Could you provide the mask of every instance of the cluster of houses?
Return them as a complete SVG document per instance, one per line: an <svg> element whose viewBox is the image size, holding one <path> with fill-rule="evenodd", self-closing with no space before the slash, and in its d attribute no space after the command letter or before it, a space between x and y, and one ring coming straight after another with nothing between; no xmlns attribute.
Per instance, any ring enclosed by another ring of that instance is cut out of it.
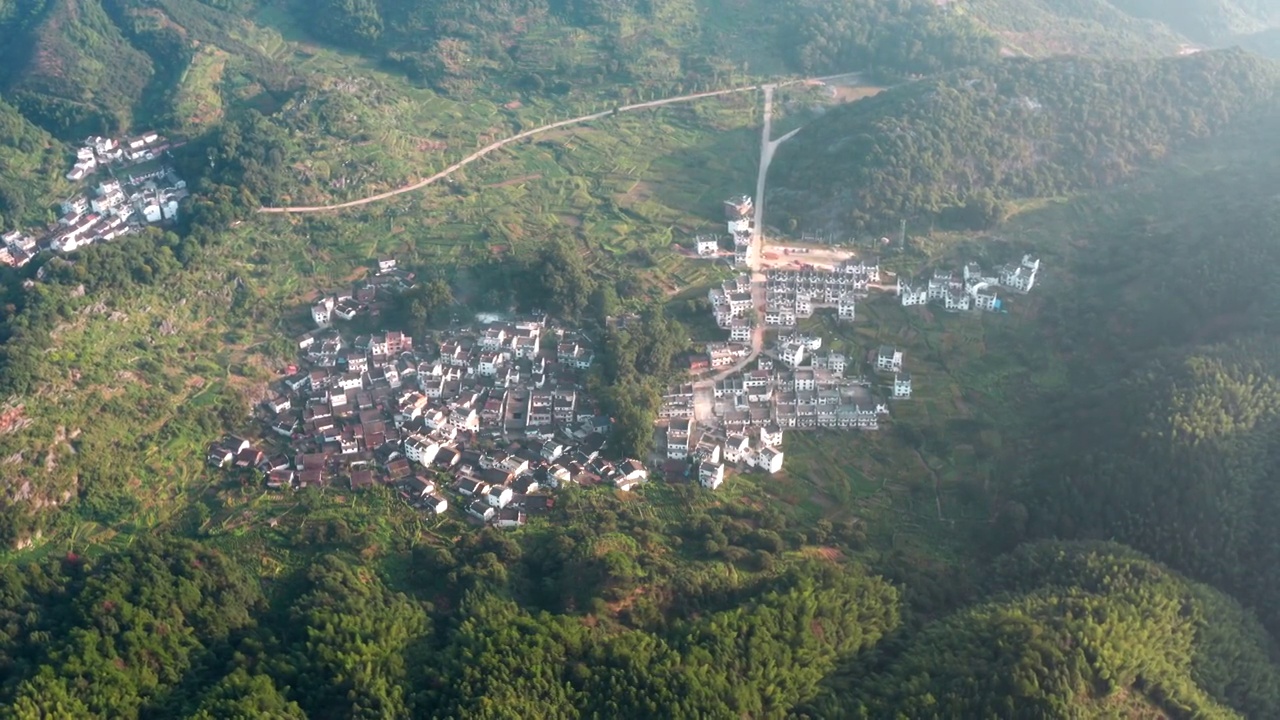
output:
<svg viewBox="0 0 1280 720"><path fill-rule="evenodd" d="M972 310L999 311L1004 309L995 289L1002 288L1025 294L1034 287L1041 260L1030 255L1024 255L1020 263L1010 263L999 267L989 274L977 263L967 263L959 273L949 270L937 269L925 284L903 282L899 278L898 293L901 304L908 307L934 303L942 305L947 311L967 311Z"/></svg>
<svg viewBox="0 0 1280 720"><path fill-rule="evenodd" d="M878 259L848 259L840 263L832 270L814 268L769 270L766 277L766 304L764 318L767 326L781 328L793 327L801 320L811 317L815 308L835 308L839 320L852 322L856 317L856 302L866 294L870 284L880 282L880 268Z"/></svg>
<svg viewBox="0 0 1280 720"><path fill-rule="evenodd" d="M779 337L771 353L758 359L755 367L714 382L707 389L688 384L673 389L663 397L658 416L669 462L691 461L701 483L713 489L722 483L725 465L776 473L783 467L782 434L785 429L808 429L877 430L889 406L872 398L871 382L862 376L845 377L851 363L841 352L823 351L822 337L795 333ZM884 346L872 359L875 370L894 373L893 397L910 398L910 377L902 372L903 352ZM703 400L710 408L708 416L696 417L699 392L711 395ZM706 429L699 435L699 423Z"/></svg>
<svg viewBox="0 0 1280 720"><path fill-rule="evenodd" d="M380 295L389 294L394 295L414 287L416 277L414 273L398 268L395 258L382 258L377 261L376 272L370 277L360 282L349 291L324 296L311 307L311 318L319 330L329 328L336 319L349 321L363 313L378 314L377 301Z"/></svg>
<svg viewBox="0 0 1280 720"><path fill-rule="evenodd" d="M37 232L13 231L4 235L0 255L0 264L23 267L42 250L71 252L98 242L107 242L135 231L144 225L176 221L180 202L189 194L185 183L171 166L154 161L169 149L170 145L156 133L145 133L140 136L119 141L111 138L91 137L77 152L77 162L67 178L74 181L82 181L102 167L119 164L122 168L88 192L76 195L61 202L59 222Z"/></svg>
<svg viewBox="0 0 1280 720"><path fill-rule="evenodd" d="M750 342L752 333L753 303L751 280L748 274L742 273L722 283L721 287L709 289L708 296L717 324L720 328L730 330L730 342L737 343Z"/></svg>
<svg viewBox="0 0 1280 720"><path fill-rule="evenodd" d="M100 169L114 164L131 163L141 163L154 160L169 150L171 146L167 140L155 132L147 131L134 136L122 139L94 136L88 137L76 152L76 160L71 170L66 174L66 178L73 182L79 182Z"/></svg>
<svg viewBox="0 0 1280 720"><path fill-rule="evenodd" d="M700 434L694 420L690 418L678 418L669 421L665 429L666 447L670 473L695 478L703 486L714 491L724 483L726 468L732 466L742 469L750 468L773 474L782 470L784 455L782 451L783 430L775 425L761 426L727 435L710 433Z"/></svg>
<svg viewBox="0 0 1280 720"><path fill-rule="evenodd" d="M541 490L568 483L609 484L626 492L648 479L648 471L640 461L611 462L602 457L611 425L586 393L582 371L590 366L592 356L588 340L574 332L547 326L544 319L488 323L446 331L427 344L397 331L349 338L334 328L323 328L300 337L301 360L275 386L258 413L268 439L260 449L235 438L209 446L209 465L252 469L265 476L268 487L275 489L346 485L354 489L380 484L395 486L412 505L442 514L452 503L477 520L507 526L524 524L526 512L542 510L555 501ZM383 274L394 272L394 267L382 265Z"/></svg>

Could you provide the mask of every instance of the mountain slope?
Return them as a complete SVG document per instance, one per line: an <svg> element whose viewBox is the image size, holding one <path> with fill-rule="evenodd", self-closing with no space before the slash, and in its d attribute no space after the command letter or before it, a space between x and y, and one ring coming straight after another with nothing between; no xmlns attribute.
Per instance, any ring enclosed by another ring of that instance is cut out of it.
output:
<svg viewBox="0 0 1280 720"><path fill-rule="evenodd" d="M1280 24L1280 3L1275 0L1110 0L1111 4L1134 17L1158 21L1195 41L1215 45L1232 44L1236 38L1273 28Z"/></svg>
<svg viewBox="0 0 1280 720"><path fill-rule="evenodd" d="M49 220L47 206L51 198L65 189L62 179L66 163L64 148L45 132L28 122L24 116L0 97L0 231L29 226Z"/></svg>
<svg viewBox="0 0 1280 720"><path fill-rule="evenodd" d="M1275 65L1241 51L1222 51L1175 59L1132 61L1098 61L1078 59L1021 60L949 74L938 79L907 84L828 113L780 148L770 189L773 207L804 225L835 225L862 231L893 227L900 218L981 228L992 221L991 203L1052 195L1117 182L1180 144L1213 135L1275 93L1279 76Z"/></svg>
<svg viewBox="0 0 1280 720"><path fill-rule="evenodd" d="M99 0L50 0L37 21L27 21L27 36L18 35L5 58L4 71L0 71L0 84L29 118L63 136L68 137L98 132L115 132L131 126L135 107L155 70L151 58L131 45L111 19Z"/></svg>
<svg viewBox="0 0 1280 720"><path fill-rule="evenodd" d="M993 32L1002 42L1008 54L1044 57L1059 55L1121 58L1173 55L1191 40L1159 21L1136 17L1117 8L1107 0L969 0L958 5L962 12Z"/></svg>
<svg viewBox="0 0 1280 720"><path fill-rule="evenodd" d="M812 716L831 718L877 717L926 718L979 717L1191 717L1214 718L1273 717L1280 711L1280 669L1271 661L1272 643L1256 621L1220 593L1186 580L1123 546L1108 544L1045 543L1026 546L995 564L988 600L931 624L869 665L858 664L845 678L861 678L844 686L838 679L814 705Z"/></svg>

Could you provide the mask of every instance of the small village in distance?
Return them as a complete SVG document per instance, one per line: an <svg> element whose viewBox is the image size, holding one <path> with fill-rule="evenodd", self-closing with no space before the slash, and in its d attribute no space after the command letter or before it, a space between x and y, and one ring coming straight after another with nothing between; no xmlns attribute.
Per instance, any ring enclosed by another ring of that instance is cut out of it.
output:
<svg viewBox="0 0 1280 720"><path fill-rule="evenodd" d="M169 161L168 151L175 145L155 132L144 132L127 138L89 137L78 150L73 167L66 175L67 180L82 185L84 190L61 201L59 221L43 228L11 231L0 237L0 264L22 268L42 251L69 253L98 242L108 242L135 232L144 226L177 222L180 202L190 194L185 183Z"/></svg>

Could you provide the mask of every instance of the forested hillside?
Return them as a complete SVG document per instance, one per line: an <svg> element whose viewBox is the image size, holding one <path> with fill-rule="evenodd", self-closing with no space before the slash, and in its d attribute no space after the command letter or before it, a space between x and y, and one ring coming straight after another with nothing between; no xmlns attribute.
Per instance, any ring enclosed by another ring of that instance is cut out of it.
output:
<svg viewBox="0 0 1280 720"><path fill-rule="evenodd" d="M1075 59L1006 62L902 86L829 113L806 128L779 150L770 191L774 208L803 226L833 225L860 231L894 228L900 219L978 230L999 221L1010 202L1116 183L1178 146L1216 134L1274 94L1279 76L1276 65L1241 51L1221 51L1177 59L1142 61L1102 61Z"/></svg>
<svg viewBox="0 0 1280 720"><path fill-rule="evenodd" d="M996 563L990 582L991 598L929 625L899 646L879 652L873 662L849 668L814 705L813 718L1127 717L1262 718L1280 713L1280 670L1270 661L1276 651L1255 620L1219 592L1188 582L1122 545L1046 543L1027 545ZM876 673L872 682L853 680Z"/></svg>
<svg viewBox="0 0 1280 720"><path fill-rule="evenodd" d="M61 188L66 158L64 148L44 131L34 126L15 108L7 104L0 95L0 231L49 221L52 210L48 206L51 199Z"/></svg>
<svg viewBox="0 0 1280 720"><path fill-rule="evenodd" d="M456 550L420 549L397 577L338 553L321 557L283 582L265 586L225 555L194 543L144 541L96 559L71 556L0 570L0 697L3 717L152 718L557 717L860 717L946 718L1021 715L1068 718L1083 711L1187 714L1199 717L1269 717L1280 711L1280 679L1267 636L1250 616L1214 590L1191 583L1119 545L1034 544L998 561L976 604L919 628L903 621L898 590L855 566L794 562L786 569L735 582L715 574L653 575L645 582L649 594L669 595L671 616L634 609L615 618L600 600L581 611L559 607L548 587L576 592L584 582L619 583L659 558L621 545L617 534L530 536L521 544L490 530L464 540ZM639 516L626 510L613 517L645 536ZM621 606L639 600L633 591L616 585Z"/></svg>
<svg viewBox="0 0 1280 720"><path fill-rule="evenodd" d="M576 85L599 85L602 81L675 85L729 76L742 69L767 66L771 58L781 58L789 70L815 74L867 70L889 79L995 60L998 46L994 38L963 16L947 13L928 0L803 0L730 6L692 0L575 0L567 3L544 0L484 0L480 2L425 2L421 0L325 0L319 13L309 2L295 4L300 19L319 38L368 53L400 66L413 77L450 92L464 91L485 79L516 79L525 90L565 92ZM751 42L753 52L744 52L743 41Z"/></svg>
<svg viewBox="0 0 1280 720"><path fill-rule="evenodd" d="M1071 361L1071 385L1026 412L1036 420L1030 432L1032 447L1012 462L1013 494L998 523L1004 544L1040 534L1119 539L1221 589L1254 608L1273 631L1280 627L1274 599L1280 591L1280 537L1272 518L1280 508L1276 470L1280 449L1280 348L1273 339L1280 322L1280 297L1269 271L1280 259L1274 238L1280 217L1271 188L1280 180L1280 155L1268 141L1278 125L1276 114L1267 114L1173 163L1163 165L1119 193L1082 200L1062 210L1034 211L1016 220L1007 231L1044 224L1049 234L1072 233L1073 242L1058 242L1064 279L1046 290L1041 337Z"/></svg>

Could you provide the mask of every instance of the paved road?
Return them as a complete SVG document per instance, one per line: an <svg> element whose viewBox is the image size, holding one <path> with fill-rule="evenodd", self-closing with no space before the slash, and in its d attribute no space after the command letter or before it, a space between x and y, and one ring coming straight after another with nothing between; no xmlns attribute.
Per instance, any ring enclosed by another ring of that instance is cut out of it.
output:
<svg viewBox="0 0 1280 720"><path fill-rule="evenodd" d="M295 214L334 211L363 205L387 199L423 188L447 177L458 170L509 144L555 129L609 117L614 114L613 110L601 112L560 121L528 130L490 144L465 157L436 174L412 184L357 200L321 206L263 207L258 211L265 213L284 213ZM755 90L757 85L698 93L622 106L617 108L617 112L628 112L701 99Z"/></svg>
<svg viewBox="0 0 1280 720"><path fill-rule="evenodd" d="M748 266L751 273L751 293L757 320L752 335L750 353L738 362L695 384L695 391L711 385L746 369L764 351L765 330L764 315L766 300L766 276L763 270L765 192L767 184L767 172L777 147L797 133L799 128L776 140L771 139L772 110L774 85L764 85L764 110L762 128L761 151L754 202L753 229L752 239L748 254Z"/></svg>

